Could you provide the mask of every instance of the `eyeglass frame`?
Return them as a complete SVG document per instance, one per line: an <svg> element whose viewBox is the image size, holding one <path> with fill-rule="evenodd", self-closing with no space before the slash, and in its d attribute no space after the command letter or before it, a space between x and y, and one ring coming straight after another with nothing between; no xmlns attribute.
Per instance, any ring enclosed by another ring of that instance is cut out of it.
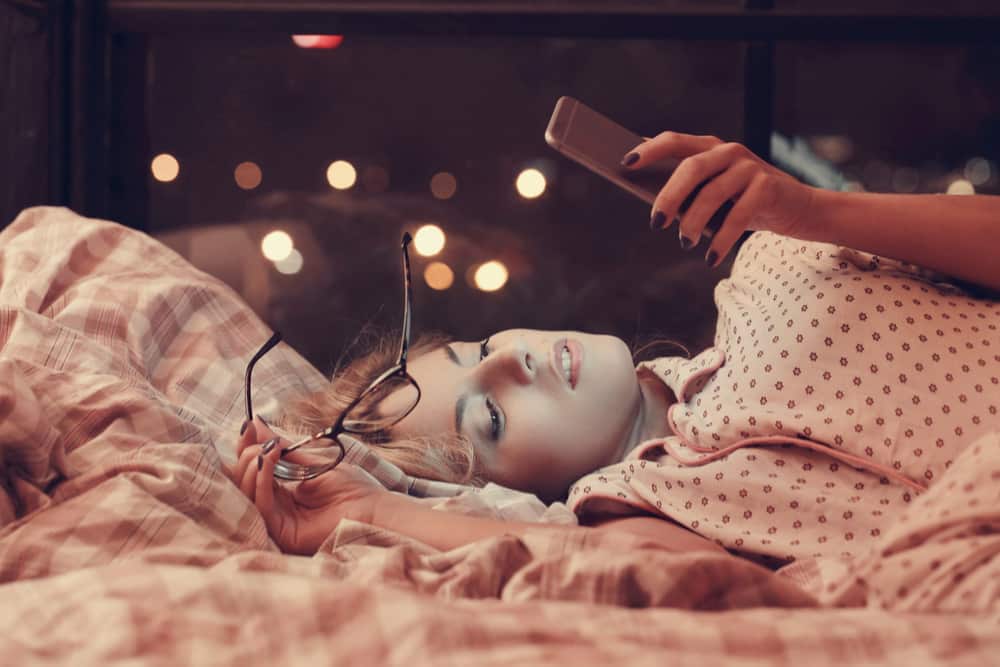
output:
<svg viewBox="0 0 1000 667"><path fill-rule="evenodd" d="M357 434L372 433L397 423L411 413L418 403L422 395L419 385L406 369L411 333L412 282L409 257L407 247L413 240L409 232L403 232L401 246L404 283L404 312L399 354L396 363L377 377L342 411L333 425L295 443L281 452L282 457L316 440L326 439L331 441L341 450L335 462L318 466L310 466L306 464L294 464L302 468L292 468L282 460L275 466L275 476L285 480L300 481L314 478L336 467L346 457L346 450L337 437L342 433ZM352 429L346 421L347 415L384 382L397 377L405 379L416 389L417 397L411 406L387 424L380 425L378 429ZM248 423L253 419L251 392L252 369L262 357L282 340L282 334L275 330L272 335L253 356L248 364L245 375L245 404Z"/></svg>

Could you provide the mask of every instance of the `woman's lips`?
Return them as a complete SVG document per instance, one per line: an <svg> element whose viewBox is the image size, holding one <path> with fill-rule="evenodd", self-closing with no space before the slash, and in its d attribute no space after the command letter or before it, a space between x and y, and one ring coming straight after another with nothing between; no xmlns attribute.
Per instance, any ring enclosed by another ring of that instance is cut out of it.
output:
<svg viewBox="0 0 1000 667"><path fill-rule="evenodd" d="M560 339L554 344L553 349L552 363L557 375L561 378L565 379L562 364L562 353L564 349L568 349L570 356L570 373L569 384L572 389L578 385L583 355L583 348L581 344L575 340L571 339Z"/></svg>
<svg viewBox="0 0 1000 667"><path fill-rule="evenodd" d="M571 377L570 379L571 387L575 389L579 381L581 366L582 368L583 349L582 344L570 338L566 343L571 355Z"/></svg>

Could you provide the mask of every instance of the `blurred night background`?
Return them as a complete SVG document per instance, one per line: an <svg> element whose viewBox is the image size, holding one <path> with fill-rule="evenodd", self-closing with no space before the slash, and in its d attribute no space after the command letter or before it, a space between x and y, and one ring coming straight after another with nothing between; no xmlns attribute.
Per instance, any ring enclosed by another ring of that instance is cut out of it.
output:
<svg viewBox="0 0 1000 667"><path fill-rule="evenodd" d="M340 353L366 323L398 328L403 307L398 244L402 231L421 232L411 253L414 282L414 335L433 328L473 341L503 328L575 329L617 335L631 343L661 336L687 344L695 354L711 342L715 319L712 289L729 271L732 257L713 271L703 264L704 244L687 253L678 247L676 227L656 235L648 230L649 207L551 150L542 137L554 103L561 94L575 97L646 137L667 129L742 141L744 67L742 42L597 38L390 35L294 36L286 32L163 33L149 35L145 63L144 114L118 116L146 129L135 209L145 214L115 221L144 230L236 289L263 319L323 372L330 372ZM842 178L842 189L908 193L1000 193L1000 49L992 44L778 41L774 47L774 132L803 146ZM25 206L50 203L46 156L55 148L46 126L49 89L45 22L11 3L0 3L0 202L4 226ZM811 10L1000 12L993 2L843 2L775 0L775 9ZM715 0L699 6L730 6L741 2ZM443 248L427 257L418 250L441 244Z"/></svg>

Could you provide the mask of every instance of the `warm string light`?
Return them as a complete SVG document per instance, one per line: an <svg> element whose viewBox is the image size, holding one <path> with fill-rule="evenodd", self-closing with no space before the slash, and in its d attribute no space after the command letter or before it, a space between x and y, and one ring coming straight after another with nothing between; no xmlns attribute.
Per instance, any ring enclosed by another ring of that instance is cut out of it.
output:
<svg viewBox="0 0 1000 667"><path fill-rule="evenodd" d="M178 177L180 168L178 160L173 156L165 152L154 157L151 163L151 171L153 176L157 181L164 182L172 182Z"/></svg>
<svg viewBox="0 0 1000 667"><path fill-rule="evenodd" d="M864 167L864 181L849 180L846 189L865 192L864 182L873 181L877 187L888 187L897 192L910 193L918 190L921 172L911 167L894 167L876 159ZM295 247L291 236L283 230L274 230L266 235L261 242L261 251L281 274L295 274L303 268L303 256ZM949 195L975 194L978 187L987 186L996 176L996 168L987 158L974 157L967 160L957 177L954 171L946 189ZM472 287L485 292L502 290L510 278L506 265L498 260L490 260L468 268L466 279ZM414 250L421 256L432 257L442 253L447 241L446 234L439 225L425 223L414 233ZM530 200L540 197L548 187L546 176L540 169L529 167L519 172L515 181L515 190L522 198ZM330 187L342 190L351 189L358 181L358 173L354 165L345 160L336 160L328 165L326 176ZM424 280L432 290L448 290L454 283L454 270L443 261L435 261L428 264L423 273ZM160 182L171 183L180 176L180 164L176 157L168 153L159 153L152 159L150 167L153 178ZM263 178L261 166L251 161L243 161L234 168L233 177L237 186L244 190L251 190L260 186ZM434 174L430 181L430 192L438 200L448 200L457 192L457 178L450 172L442 171ZM382 167L371 165L364 169L361 182L370 193L384 192L388 186L388 172ZM846 138L828 137L821 145L826 157L845 160L854 149Z"/></svg>
<svg viewBox="0 0 1000 667"><path fill-rule="evenodd" d="M515 186L519 195L526 199L534 199L541 196L544 192L547 184L545 176L538 169L532 168L522 170L516 179Z"/></svg>
<svg viewBox="0 0 1000 667"><path fill-rule="evenodd" d="M430 224L420 227L414 235L414 246L418 254L428 257L433 256L441 252L445 245L446 239L445 235L442 229L436 225Z"/></svg>
<svg viewBox="0 0 1000 667"><path fill-rule="evenodd" d="M342 160L338 160L331 163L327 169L326 175L327 180L331 187L340 190L346 190L351 188L357 181L357 173L355 167L349 162Z"/></svg>
<svg viewBox="0 0 1000 667"><path fill-rule="evenodd" d="M439 172L434 175L430 182L430 190L435 198L441 200L447 200L453 197L457 190L457 180L454 175L448 172Z"/></svg>
<svg viewBox="0 0 1000 667"><path fill-rule="evenodd" d="M972 183L964 179L956 179L950 183L947 189L947 194L956 195L968 195L975 194L975 189Z"/></svg>
<svg viewBox="0 0 1000 667"><path fill-rule="evenodd" d="M238 187L244 190L250 190L254 189L260 185L262 181L262 172L259 166L253 162L248 161L238 164L234 171L234 179Z"/></svg>
<svg viewBox="0 0 1000 667"><path fill-rule="evenodd" d="M282 230L275 230L265 235L261 242L261 248L263 256L273 262L281 261L287 258L291 253L294 248L294 244L290 235L286 232Z"/></svg>
<svg viewBox="0 0 1000 667"><path fill-rule="evenodd" d="M261 242L261 251L265 258L272 262L279 273L290 275L299 273L303 266L304 260L300 252L295 248L292 237L285 230L273 230L264 236Z"/></svg>
<svg viewBox="0 0 1000 667"><path fill-rule="evenodd" d="M424 271L424 278L429 287L437 291L445 290L452 286L454 279L454 274L451 268L447 264L437 261L429 264Z"/></svg>
<svg viewBox="0 0 1000 667"><path fill-rule="evenodd" d="M274 262L274 266L278 272L287 275L291 275L299 273L303 266L304 261L302 255L297 249L293 248L291 252L284 259Z"/></svg>
<svg viewBox="0 0 1000 667"><path fill-rule="evenodd" d="M501 289L506 283L509 277L508 271L506 267L502 262L495 260L491 260L480 265L474 272L474 282L476 287L483 291L491 292Z"/></svg>

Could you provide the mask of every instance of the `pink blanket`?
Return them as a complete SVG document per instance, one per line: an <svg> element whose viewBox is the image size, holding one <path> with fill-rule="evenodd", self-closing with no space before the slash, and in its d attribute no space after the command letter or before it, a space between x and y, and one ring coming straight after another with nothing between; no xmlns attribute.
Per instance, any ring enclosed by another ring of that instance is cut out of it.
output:
<svg viewBox="0 0 1000 667"><path fill-rule="evenodd" d="M258 512L222 474L222 456L243 419L241 395L245 362L270 332L234 292L147 236L111 223L82 218L64 209L40 208L26 211L0 235L0 653L3 664L293 664L607 664L706 665L997 664L1000 651L1000 435L978 440L864 555L847 561L802 560L776 573L742 559L713 554L673 554L637 548L634 540L593 532L577 540L555 539L542 528L522 539L499 536L443 554L402 535L344 521L313 558L283 555L271 543ZM281 344L254 371L255 392L278 400L321 387L324 377L290 348Z"/></svg>

